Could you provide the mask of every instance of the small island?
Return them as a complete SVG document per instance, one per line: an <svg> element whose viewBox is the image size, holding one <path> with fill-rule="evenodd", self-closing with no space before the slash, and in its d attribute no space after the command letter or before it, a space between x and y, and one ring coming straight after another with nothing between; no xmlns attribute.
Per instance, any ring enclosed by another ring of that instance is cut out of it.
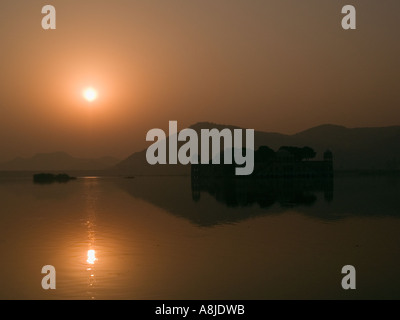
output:
<svg viewBox="0 0 400 320"><path fill-rule="evenodd" d="M33 177L33 182L36 183L43 184L47 184L56 182L61 183L65 183L71 180L75 180L76 178L77 177L72 177L65 173L59 174L44 173L40 173L38 174L34 174Z"/></svg>

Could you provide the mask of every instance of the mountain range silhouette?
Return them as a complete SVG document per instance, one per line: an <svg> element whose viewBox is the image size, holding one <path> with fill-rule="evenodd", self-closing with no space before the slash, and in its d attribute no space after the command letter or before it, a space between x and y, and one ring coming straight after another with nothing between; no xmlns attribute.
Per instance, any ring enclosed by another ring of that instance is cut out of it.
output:
<svg viewBox="0 0 400 320"><path fill-rule="evenodd" d="M380 127L347 128L343 126L325 124L291 135L271 132L255 131L255 147L256 151L260 146L267 146L277 151L281 146L312 147L317 153L316 161L322 159L323 152L329 148L333 153L335 171L359 170L400 170L400 126ZM190 174L190 166L176 165L149 165L146 160L146 149L145 149L130 156L116 165L115 169L123 174L144 175L183 175ZM219 130L226 128L231 129L247 129L229 125L216 124L208 122L200 122L190 126L200 135L200 130L215 128Z"/></svg>
<svg viewBox="0 0 400 320"><path fill-rule="evenodd" d="M255 147L256 151L260 146L267 146L276 151L282 146L290 146L301 147L308 146L314 149L317 154L315 160L321 160L324 151L328 149L333 152L333 166L335 171L369 170L373 171L388 170L400 170L400 126L349 128L340 125L325 124L308 129L292 135L261 131L255 131ZM120 175L190 175L190 165L149 165L146 160L146 149L133 153L122 161L112 157L105 157L93 159L87 159L74 157L64 152L43 153L37 154L30 158L23 158L19 157L7 162L0 164L0 171L50 171L61 170L65 171L82 170L104 170L110 173ZM190 127L200 135L201 129L247 129L231 125L217 124L209 122L198 122Z"/></svg>

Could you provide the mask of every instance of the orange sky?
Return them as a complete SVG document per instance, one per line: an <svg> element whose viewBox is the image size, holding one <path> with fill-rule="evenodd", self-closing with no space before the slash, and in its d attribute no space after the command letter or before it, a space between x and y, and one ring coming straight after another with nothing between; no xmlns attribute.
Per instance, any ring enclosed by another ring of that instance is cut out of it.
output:
<svg viewBox="0 0 400 320"><path fill-rule="evenodd" d="M111 155L122 158L147 146L145 135L148 130L158 127L168 129L168 120L178 120L179 130L201 120L242 126L258 130L293 133L324 123L333 123L352 127L398 125L400 117L400 43L398 39L400 2L395 0L353 1L357 9L357 31L344 31L341 27L341 8L349 1L323 0L251 0L187 0L149 1L53 0L46 2L33 0L1 0L0 5L0 147L0 162L19 156L31 156L38 152L64 151L79 157ZM53 4L57 11L57 29L46 31L41 28L41 7L46 4ZM91 105L82 98L82 90L89 86L95 87L100 95Z"/></svg>

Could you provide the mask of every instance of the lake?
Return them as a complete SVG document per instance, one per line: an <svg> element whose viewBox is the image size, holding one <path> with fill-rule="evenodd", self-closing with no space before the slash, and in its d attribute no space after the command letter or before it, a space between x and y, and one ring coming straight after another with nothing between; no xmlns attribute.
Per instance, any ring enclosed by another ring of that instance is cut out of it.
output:
<svg viewBox="0 0 400 320"><path fill-rule="evenodd" d="M8 177L0 178L0 250L1 254L0 275L0 299L252 299L400 299L400 179L388 177L337 177L328 185L266 185L261 181L257 188L251 190L245 181L211 182L195 186L190 177L137 177L130 179L115 177L81 177L68 183L34 184L31 177ZM343 290L341 268L346 265L353 265L356 269L357 290ZM56 268L56 290L44 290L40 284L44 275L40 271L47 264Z"/></svg>

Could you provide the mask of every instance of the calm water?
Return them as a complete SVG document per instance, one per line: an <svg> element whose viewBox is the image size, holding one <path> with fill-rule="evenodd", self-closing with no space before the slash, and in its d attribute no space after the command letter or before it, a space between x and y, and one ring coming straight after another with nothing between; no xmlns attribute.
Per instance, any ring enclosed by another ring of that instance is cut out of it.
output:
<svg viewBox="0 0 400 320"><path fill-rule="evenodd" d="M248 186L242 183L213 184L193 187L190 177L138 177L134 179L110 178L80 178L65 184L35 185L30 178L0 178L0 250L1 254L0 275L0 299L309 299L400 298L400 212L399 208L400 180L388 178L336 178L333 185L326 188L313 186L302 189L295 186L259 187L257 192L247 192ZM357 290L346 291L341 288L341 268L348 264L355 265L357 272ZM53 265L57 272L57 289L45 291L41 286L43 265ZM88 250L94 250L95 259L88 259Z"/></svg>

